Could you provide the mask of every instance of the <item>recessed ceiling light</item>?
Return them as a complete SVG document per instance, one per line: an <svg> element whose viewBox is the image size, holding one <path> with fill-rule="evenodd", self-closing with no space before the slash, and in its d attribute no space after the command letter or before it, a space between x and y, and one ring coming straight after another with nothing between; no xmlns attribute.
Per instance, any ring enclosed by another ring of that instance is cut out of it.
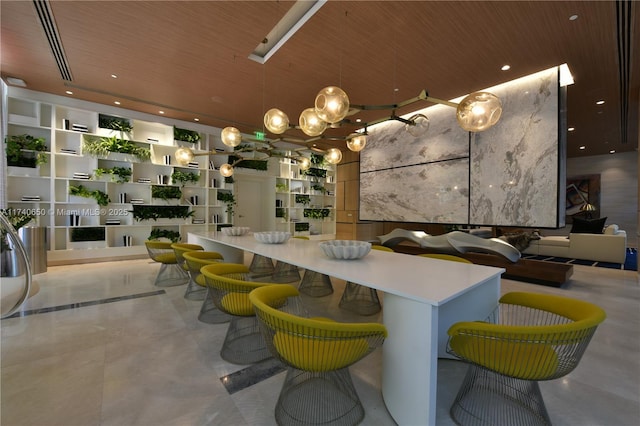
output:
<svg viewBox="0 0 640 426"><path fill-rule="evenodd" d="M161 110L160 109L159 114L164 114L165 112Z"/></svg>
<svg viewBox="0 0 640 426"><path fill-rule="evenodd" d="M114 74L111 74L111 77L115 79L119 77L118 76Z"/></svg>
<svg viewBox="0 0 640 426"><path fill-rule="evenodd" d="M69 95L72 95L73 93L73 92L69 90L68 89L65 93Z"/></svg>
<svg viewBox="0 0 640 426"><path fill-rule="evenodd" d="M25 81L22 79L14 77L7 77L6 80L7 83L14 86L25 87L27 86Z"/></svg>
<svg viewBox="0 0 640 426"><path fill-rule="evenodd" d="M201 120L198 118L194 118L194 121L198 122Z"/></svg>
<svg viewBox="0 0 640 426"><path fill-rule="evenodd" d="M575 128L573 127L569 127L567 130L570 132L575 130Z"/></svg>
<svg viewBox="0 0 640 426"><path fill-rule="evenodd" d="M114 101L114 104L119 105L121 104L120 101Z"/></svg>
<svg viewBox="0 0 640 426"><path fill-rule="evenodd" d="M569 18L570 21L574 21L578 19L578 15L576 14L572 15Z"/></svg>
<svg viewBox="0 0 640 426"><path fill-rule="evenodd" d="M597 105L601 105L605 103L605 102L604 100L600 100L596 102Z"/></svg>
<svg viewBox="0 0 640 426"><path fill-rule="evenodd" d="M581 150L585 150L586 148L586 146L582 145L584 146L580 146L579 149Z"/></svg>
<svg viewBox="0 0 640 426"><path fill-rule="evenodd" d="M501 69L502 71L506 71L510 69L511 68L510 65L503 65Z"/></svg>
<svg viewBox="0 0 640 426"><path fill-rule="evenodd" d="M612 154L616 152L615 150L610 150L609 153Z"/></svg>

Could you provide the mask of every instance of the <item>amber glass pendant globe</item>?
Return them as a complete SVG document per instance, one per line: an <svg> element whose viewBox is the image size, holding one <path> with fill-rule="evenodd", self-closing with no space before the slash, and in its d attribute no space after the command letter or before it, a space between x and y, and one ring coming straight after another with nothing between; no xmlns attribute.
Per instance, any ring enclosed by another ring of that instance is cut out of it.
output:
<svg viewBox="0 0 640 426"><path fill-rule="evenodd" d="M194 157L194 153L193 152L190 148L182 147L176 150L174 155L179 165L186 165L192 161L193 161Z"/></svg>
<svg viewBox="0 0 640 426"><path fill-rule="evenodd" d="M299 125L302 131L309 136L318 136L322 134L325 130L327 126L327 122L321 119L316 112L314 108L308 108L303 110L299 118Z"/></svg>
<svg viewBox="0 0 640 426"><path fill-rule="evenodd" d="M297 162L300 170L308 170L310 167L311 163L309 158L305 157L301 157L296 159Z"/></svg>
<svg viewBox="0 0 640 426"><path fill-rule="evenodd" d="M348 149L352 151L357 152L361 151L366 145L366 135L357 134L347 140L347 145Z"/></svg>
<svg viewBox="0 0 640 426"><path fill-rule="evenodd" d="M289 120L287 115L282 111L276 108L272 108L265 113L264 118L264 123L266 128L271 132L275 134L281 134L285 132L289 127Z"/></svg>
<svg viewBox="0 0 640 426"><path fill-rule="evenodd" d="M335 148L331 148L326 152L325 156L325 160L329 163L332 164L338 164L342 159L342 153L339 149Z"/></svg>
<svg viewBox="0 0 640 426"><path fill-rule="evenodd" d="M500 99L494 95L488 92L474 92L465 97L460 103L457 108L457 119L460 126L465 130L471 132L480 132L488 129L497 123L500 118L502 111L502 107Z"/></svg>
<svg viewBox="0 0 640 426"><path fill-rule="evenodd" d="M342 120L348 113L350 104L348 96L341 88L334 86L329 86L322 89L317 95L315 101L315 111L320 118L328 123L336 123Z"/></svg>
<svg viewBox="0 0 640 426"><path fill-rule="evenodd" d="M233 147L238 146L241 142L241 136L240 132L237 128L233 127L225 127L221 133L221 138L223 143L228 146Z"/></svg>
<svg viewBox="0 0 640 426"><path fill-rule="evenodd" d="M229 164L226 163L220 166L220 174L224 177L228 177L232 176L234 171L232 166Z"/></svg>

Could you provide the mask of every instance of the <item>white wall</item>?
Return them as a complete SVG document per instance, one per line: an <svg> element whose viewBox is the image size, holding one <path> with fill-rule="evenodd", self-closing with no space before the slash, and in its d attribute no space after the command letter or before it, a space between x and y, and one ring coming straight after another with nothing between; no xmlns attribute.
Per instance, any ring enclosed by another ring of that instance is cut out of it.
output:
<svg viewBox="0 0 640 426"><path fill-rule="evenodd" d="M608 218L606 224L617 223L627 234L627 243L629 247L638 247L638 154L633 152L615 154L572 158L567 158L567 177L594 174L600 174L601 178L600 199L601 210L599 216ZM567 235L572 226L568 224L565 228L554 231L542 232L549 235L554 234Z"/></svg>

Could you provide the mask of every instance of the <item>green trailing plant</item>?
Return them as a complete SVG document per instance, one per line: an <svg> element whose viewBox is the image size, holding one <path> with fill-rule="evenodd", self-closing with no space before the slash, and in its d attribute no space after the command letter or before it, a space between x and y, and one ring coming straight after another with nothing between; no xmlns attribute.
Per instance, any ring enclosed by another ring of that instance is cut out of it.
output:
<svg viewBox="0 0 640 426"><path fill-rule="evenodd" d="M182 196L182 192L179 187L175 186L162 186L152 185L152 198L156 198L165 200L174 199L180 199Z"/></svg>
<svg viewBox="0 0 640 426"><path fill-rule="evenodd" d="M87 198L94 198L99 206L105 206L110 203L110 199L108 195L102 191L98 190L91 190L81 185L75 186L70 184L69 189L69 194L72 195Z"/></svg>
<svg viewBox="0 0 640 426"><path fill-rule="evenodd" d="M224 178L224 182L228 184L232 184L234 183L234 179L233 176L229 176Z"/></svg>
<svg viewBox="0 0 640 426"><path fill-rule="evenodd" d="M277 207L276 210L276 217L279 218L284 218L286 221L286 210L285 208Z"/></svg>
<svg viewBox="0 0 640 426"><path fill-rule="evenodd" d="M99 168L94 170L93 173L95 179L99 179L103 174L108 174L112 175L111 180L117 183L125 183L129 182L132 175L132 169L125 167L121 167L115 166L115 167L108 169Z"/></svg>
<svg viewBox="0 0 640 426"><path fill-rule="evenodd" d="M191 172L183 172L176 169L171 176L172 182L179 183L183 186L187 183L191 182L195 183L199 181L200 177L199 173Z"/></svg>
<svg viewBox="0 0 640 426"><path fill-rule="evenodd" d="M193 143L197 143L201 138L198 132L180 128L174 126L174 139L180 141L188 142Z"/></svg>
<svg viewBox="0 0 640 426"><path fill-rule="evenodd" d="M299 204L308 205L310 202L310 196L308 195L295 195L295 202Z"/></svg>
<svg viewBox="0 0 640 426"><path fill-rule="evenodd" d="M71 241L74 242L97 241L101 241L105 240L105 228L101 227L80 227L71 229Z"/></svg>
<svg viewBox="0 0 640 426"><path fill-rule="evenodd" d="M309 231L310 227L309 223L303 222L299 223L295 223L294 225L294 228L295 232L302 232Z"/></svg>
<svg viewBox="0 0 640 426"><path fill-rule="evenodd" d="M156 221L160 218L172 219L177 218L186 219L194 215L194 211L189 211L189 206L164 206L142 205L133 205L133 209L131 212L133 217L136 221L147 220L152 220Z"/></svg>
<svg viewBox="0 0 640 426"><path fill-rule="evenodd" d="M326 173L328 172L324 169L316 168L314 168L313 167L306 170L302 170L300 174L304 175L317 178L326 178Z"/></svg>
<svg viewBox="0 0 640 426"><path fill-rule="evenodd" d="M6 146L7 165L21 167L35 167L40 164L44 164L48 161L45 153L47 150L45 138L39 138L27 134L7 136L5 140ZM36 155L28 152L33 151Z"/></svg>
<svg viewBox="0 0 640 426"><path fill-rule="evenodd" d="M288 185L285 183L276 183L276 191L279 192L288 192Z"/></svg>
<svg viewBox="0 0 640 426"><path fill-rule="evenodd" d="M134 144L133 142L115 137L98 137L85 135L82 144L82 152L95 157L108 157L110 152L129 154L135 157L141 162L148 161L151 156L151 152L149 148L141 147Z"/></svg>
<svg viewBox="0 0 640 426"><path fill-rule="evenodd" d="M322 185L316 183L311 185L311 189L314 190L321 192L324 194L326 192L326 188Z"/></svg>
<svg viewBox="0 0 640 426"><path fill-rule="evenodd" d="M319 154L311 153L310 156L310 160L311 164L318 165L323 165L325 161L324 156Z"/></svg>
<svg viewBox="0 0 640 426"><path fill-rule="evenodd" d="M218 191L217 196L217 200L218 200L226 204L226 213L230 215L233 215L234 211L234 207L236 203L235 197L233 193L224 191Z"/></svg>
<svg viewBox="0 0 640 426"><path fill-rule="evenodd" d="M180 239L180 232L164 229L157 229L152 229L152 230L147 240L157 240L163 238L169 239L173 243L177 243Z"/></svg>
<svg viewBox="0 0 640 426"><path fill-rule="evenodd" d="M117 131L124 133L130 133L133 129L131 122L127 119L103 114L99 114L98 125L101 128Z"/></svg>
<svg viewBox="0 0 640 426"><path fill-rule="evenodd" d="M234 164L234 167L251 169L264 171L268 170L268 161L264 160L244 159L244 160L237 156L229 155L229 164Z"/></svg>
<svg viewBox="0 0 640 426"><path fill-rule="evenodd" d="M330 214L330 210L328 209L304 209L303 214L305 218L318 219L323 219L329 216Z"/></svg>

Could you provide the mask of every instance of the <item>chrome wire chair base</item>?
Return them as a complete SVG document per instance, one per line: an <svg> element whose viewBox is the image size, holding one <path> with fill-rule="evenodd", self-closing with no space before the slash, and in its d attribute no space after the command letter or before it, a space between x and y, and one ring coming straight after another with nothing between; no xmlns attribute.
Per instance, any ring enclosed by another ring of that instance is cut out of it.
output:
<svg viewBox="0 0 640 426"><path fill-rule="evenodd" d="M221 351L221 356L224 360L234 364L251 364L263 360L272 356L266 345L256 316L244 317L232 316Z"/></svg>
<svg viewBox="0 0 640 426"><path fill-rule="evenodd" d="M340 308L362 315L372 315L378 313L382 309L378 295L376 290L368 287L353 283L347 281L343 294L339 303Z"/></svg>
<svg viewBox="0 0 640 426"><path fill-rule="evenodd" d="M521 380L494 373L476 365L470 365L462 385L450 410L450 414L453 420L459 425L552 425L543 400L537 381Z"/></svg>
<svg viewBox="0 0 640 426"><path fill-rule="evenodd" d="M250 265L249 270L251 273L263 276L264 275L271 275L275 270L272 259L258 254L254 254Z"/></svg>
<svg viewBox="0 0 640 426"><path fill-rule="evenodd" d="M204 300L207 290L206 288L198 284L192 279L190 278L187 288L184 295L185 299L196 301L200 301Z"/></svg>
<svg viewBox="0 0 640 426"><path fill-rule="evenodd" d="M304 275L298 289L300 292L312 297L323 297L332 294L334 290L329 276L324 274L309 270L305 270Z"/></svg>
<svg viewBox="0 0 640 426"><path fill-rule="evenodd" d="M162 287L167 287L178 286L182 285L187 284L190 278L186 271L182 267L176 263L162 263L159 271L156 277L155 286Z"/></svg>
<svg viewBox="0 0 640 426"><path fill-rule="evenodd" d="M356 425L361 422L364 417L364 409L353 384L348 368L327 372L308 372L289 367L275 410L275 416L277 424L282 426L323 425L343 426Z"/></svg>
<svg viewBox="0 0 640 426"><path fill-rule="evenodd" d="M272 282L279 283L290 283L300 281L301 277L297 266L292 265L285 262L277 261L272 277Z"/></svg>
<svg viewBox="0 0 640 426"><path fill-rule="evenodd" d="M203 290L205 291L203 301L198 318L199 321L204 323L211 324L217 324L226 323L231 321L232 316L222 311L215 306L213 299L209 293L209 289L207 288Z"/></svg>

